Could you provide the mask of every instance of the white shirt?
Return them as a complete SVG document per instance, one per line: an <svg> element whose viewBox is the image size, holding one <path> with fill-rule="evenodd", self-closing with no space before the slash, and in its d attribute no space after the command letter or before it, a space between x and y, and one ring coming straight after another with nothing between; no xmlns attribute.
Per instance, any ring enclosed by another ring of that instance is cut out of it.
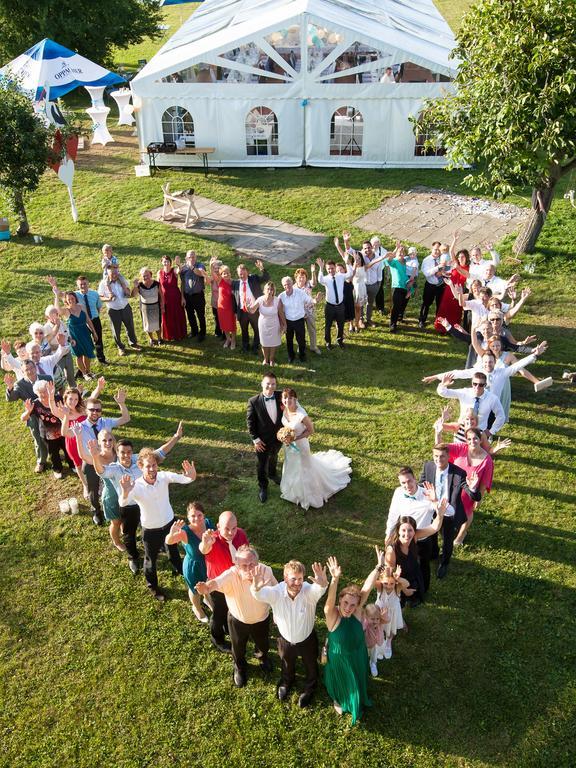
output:
<svg viewBox="0 0 576 768"><path fill-rule="evenodd" d="M349 265L346 273L335 272L334 276L328 274L324 275L321 269L319 270L318 277L318 282L323 285L324 285L326 293L326 302L333 305L339 304L343 302L344 290L344 284L347 279L351 278L353 274L353 269ZM336 296L334 290L334 281L336 285L338 302Z"/></svg>
<svg viewBox="0 0 576 768"><path fill-rule="evenodd" d="M433 285L439 285L441 282L441 278L437 276L437 271L440 265L440 257L436 260L434 256L431 254L423 260L421 269L426 278L426 281Z"/></svg>
<svg viewBox="0 0 576 768"><path fill-rule="evenodd" d="M481 259L480 262L471 262L469 268L469 276L467 280L467 285L470 285L473 280L477 279L483 281L485 278L486 265L493 264L496 268L500 262L500 256L497 251L491 250L490 253L491 259Z"/></svg>
<svg viewBox="0 0 576 768"><path fill-rule="evenodd" d="M69 351L69 347L65 346L59 346L56 352L50 355L42 356L36 366L39 374L53 377L54 369L61 358Z"/></svg>
<svg viewBox="0 0 576 768"><path fill-rule="evenodd" d="M384 84L391 83L396 83L396 81L393 75L394 74L389 74L385 72L380 79L380 83L386 83Z"/></svg>
<svg viewBox="0 0 576 768"><path fill-rule="evenodd" d="M384 263L383 260L372 267L370 267L371 262L386 254L386 250L379 246L378 248L374 249L372 259L368 259L364 256L362 256L365 268L366 280L366 285L373 285L381 283Z"/></svg>
<svg viewBox="0 0 576 768"><path fill-rule="evenodd" d="M423 488L418 486L413 498L400 487L395 489L391 502L386 527L386 539L390 535L396 523L401 516L409 516L413 517L417 525L417 529L423 529L429 527L432 523L434 511L434 505L425 497Z"/></svg>
<svg viewBox="0 0 576 768"><path fill-rule="evenodd" d="M495 275L489 279L484 278L482 281L483 286L488 287L492 291L492 295L502 299L507 289L507 281Z"/></svg>
<svg viewBox="0 0 576 768"><path fill-rule="evenodd" d="M282 637L290 643L295 644L303 641L310 635L314 628L317 603L325 593L326 588L314 583L303 583L300 593L293 600L288 596L286 583L284 581L274 586L264 586L258 592L251 587L252 596L258 601L268 603L272 608L274 620Z"/></svg>
<svg viewBox="0 0 576 768"><path fill-rule="evenodd" d="M169 500L169 483L190 484L192 479L184 475L167 471L159 471L155 483L151 484L145 481L143 477L136 480L134 486L126 498L120 493L119 500L119 506L123 507L133 504L138 504L140 508L141 522L142 528L154 529L164 527L174 519L174 513Z"/></svg>
<svg viewBox="0 0 576 768"><path fill-rule="evenodd" d="M487 389L501 400L501 397L505 382L509 378L525 367L532 364L536 361L537 356L532 354L508 366L504 365L500 367L498 364L490 374L483 370L481 358L477 361L477 365L472 368L450 371L451 375L456 379L471 379L474 374L480 371L486 375L487 379Z"/></svg>
<svg viewBox="0 0 576 768"><path fill-rule="evenodd" d="M495 413L496 418L490 429L491 434L496 434L506 422L506 418L502 406L498 397L490 392L484 391L482 395L478 397L478 408L477 412L479 429L484 430L488 429L488 419L491 412ZM459 422L463 424L467 409L474 409L476 397L474 392L474 388L460 389L450 389L439 383L437 390L438 395L447 398L458 399L460 403L460 409Z"/></svg>
<svg viewBox="0 0 576 768"><path fill-rule="evenodd" d="M415 281L418 276L419 272L419 263L418 259L416 255L410 255L406 257L405 262L406 270L408 278L414 278Z"/></svg>
<svg viewBox="0 0 576 768"><path fill-rule="evenodd" d="M239 295L240 299L241 309L244 310L244 305L248 306L256 300L251 290L249 282L246 278L246 280L239 279Z"/></svg>
<svg viewBox="0 0 576 768"><path fill-rule="evenodd" d="M117 281L110 281L110 285L108 285L108 280L104 279L100 282L98 290L99 296L107 298L112 296L111 300L106 302L108 309L116 310L120 310L126 307L129 302L129 297L126 296L124 290L125 281L123 277L119 275Z"/></svg>
<svg viewBox="0 0 576 768"><path fill-rule="evenodd" d="M489 312L488 308L483 303L481 299L472 299L465 301L463 306L465 310L471 310L471 328L473 329L477 327L482 320L488 316Z"/></svg>
<svg viewBox="0 0 576 768"><path fill-rule="evenodd" d="M285 291L279 294L278 299L282 302L286 319L291 321L295 321L304 318L306 313L306 306L314 304L306 293L306 292L296 287L294 287L290 295Z"/></svg>

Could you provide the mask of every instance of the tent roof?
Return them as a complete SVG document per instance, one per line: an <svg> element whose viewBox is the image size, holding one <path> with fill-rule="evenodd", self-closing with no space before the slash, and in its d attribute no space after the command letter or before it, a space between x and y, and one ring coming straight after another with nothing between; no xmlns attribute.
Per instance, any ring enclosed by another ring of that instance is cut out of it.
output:
<svg viewBox="0 0 576 768"><path fill-rule="evenodd" d="M206 0L179 29L133 80L156 79L186 66L203 55L235 46L236 42L260 34L268 34L305 13L314 18L356 34L361 41L412 55L412 60L428 63L433 70L445 73L455 73L456 63L449 60L449 55L456 43L450 28L431 0Z"/></svg>

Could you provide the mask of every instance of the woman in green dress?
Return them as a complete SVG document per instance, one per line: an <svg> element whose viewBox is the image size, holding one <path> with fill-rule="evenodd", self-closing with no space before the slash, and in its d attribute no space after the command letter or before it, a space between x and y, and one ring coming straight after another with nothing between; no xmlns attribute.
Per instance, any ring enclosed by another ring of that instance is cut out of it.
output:
<svg viewBox="0 0 576 768"><path fill-rule="evenodd" d="M378 563L366 580L361 590L356 584L351 584L341 590L336 603L341 568L334 557L328 558L327 564L332 577L324 609L328 632L328 659L324 675L324 683L338 713L351 712L353 725L360 716L364 707L369 707L372 703L368 695L369 663L362 622L362 609L384 565L384 553L376 547Z"/></svg>

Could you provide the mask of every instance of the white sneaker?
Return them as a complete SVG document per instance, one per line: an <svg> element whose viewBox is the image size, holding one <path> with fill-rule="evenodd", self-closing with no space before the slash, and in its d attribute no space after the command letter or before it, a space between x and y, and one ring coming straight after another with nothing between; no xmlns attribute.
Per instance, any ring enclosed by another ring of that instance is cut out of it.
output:
<svg viewBox="0 0 576 768"><path fill-rule="evenodd" d="M377 661L383 660L384 659L384 655L380 653L377 656Z"/></svg>
<svg viewBox="0 0 576 768"><path fill-rule="evenodd" d="M373 662L371 663L370 664L370 671L372 676L374 677L378 677L378 671L377 664Z"/></svg>
<svg viewBox="0 0 576 768"><path fill-rule="evenodd" d="M386 641L384 649L384 659L388 660L392 658L392 646L390 641Z"/></svg>
<svg viewBox="0 0 576 768"><path fill-rule="evenodd" d="M61 472L58 472L54 471L53 474L54 478L58 480L62 479L63 476Z"/></svg>

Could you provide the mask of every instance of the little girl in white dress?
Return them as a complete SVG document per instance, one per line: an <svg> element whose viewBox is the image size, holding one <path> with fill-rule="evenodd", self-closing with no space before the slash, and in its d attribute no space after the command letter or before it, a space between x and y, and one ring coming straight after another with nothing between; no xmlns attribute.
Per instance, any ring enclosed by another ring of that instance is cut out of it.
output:
<svg viewBox="0 0 576 768"><path fill-rule="evenodd" d="M390 659L392 655L392 642L398 630L403 628L404 624L400 599L400 594L403 589L409 589L409 582L400 576L401 569L399 567L393 572L391 568L387 566L381 579L375 583L378 595L375 605L387 611L388 621L383 627L385 639L383 644L380 648L378 658Z"/></svg>

